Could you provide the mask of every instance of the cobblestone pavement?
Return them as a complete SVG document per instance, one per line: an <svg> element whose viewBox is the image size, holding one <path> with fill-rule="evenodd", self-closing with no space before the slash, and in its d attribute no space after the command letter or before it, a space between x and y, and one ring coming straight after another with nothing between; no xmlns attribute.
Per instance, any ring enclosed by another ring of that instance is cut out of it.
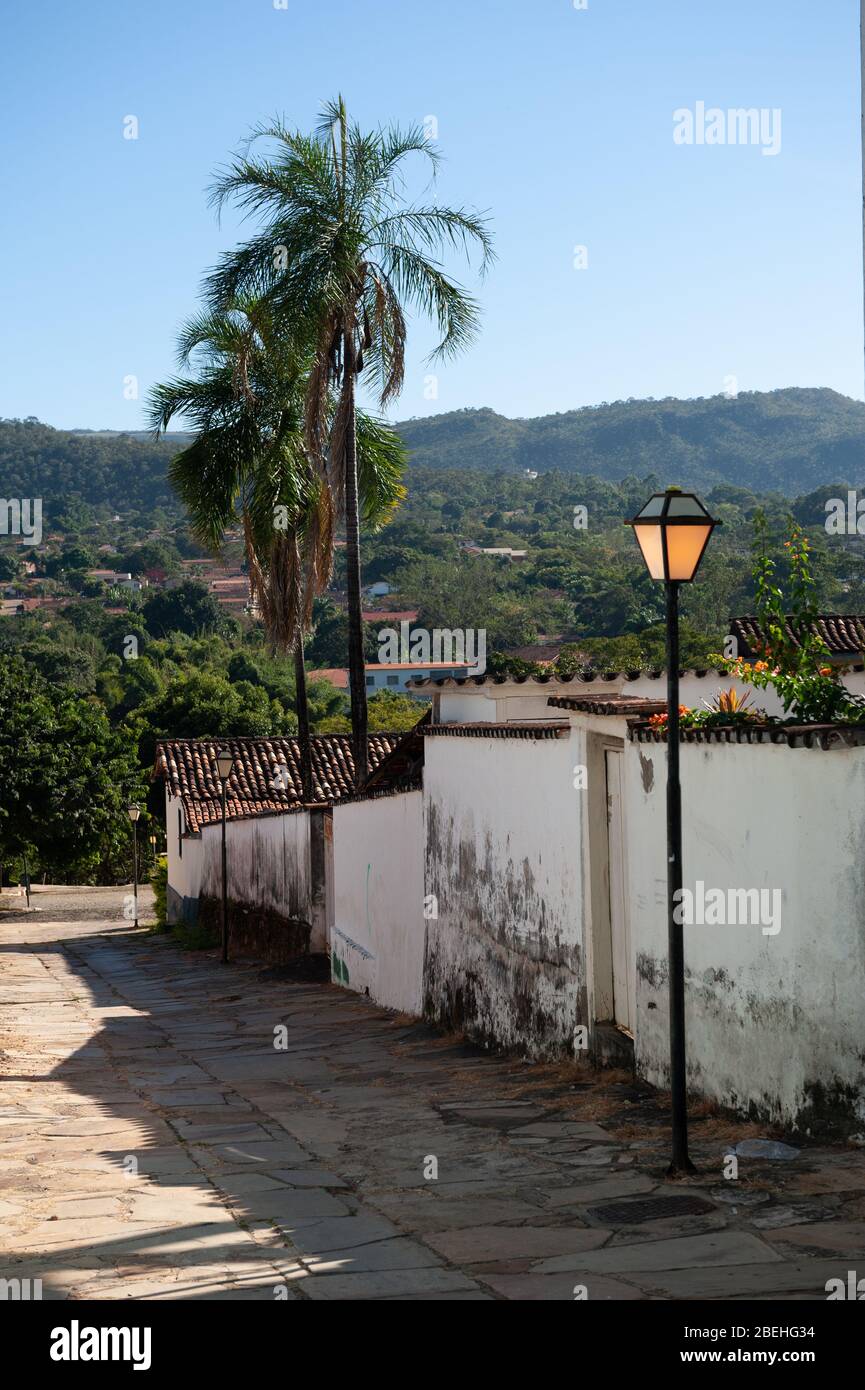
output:
<svg viewBox="0 0 865 1390"><path fill-rule="evenodd" d="M297 982L252 962L222 967L213 953L188 953L122 919L123 889L37 891L31 915L4 894L0 922L0 1279L42 1279L43 1298L571 1300L584 1294L590 1299L826 1299L826 1281L865 1267L865 1155L860 1149L806 1147L786 1163L740 1158L738 1179L723 1180L724 1153L763 1132L707 1113L694 1121L692 1151L701 1173L683 1184L665 1180L664 1098L621 1074L598 1074L577 1065L536 1065L489 1055L329 984Z"/></svg>

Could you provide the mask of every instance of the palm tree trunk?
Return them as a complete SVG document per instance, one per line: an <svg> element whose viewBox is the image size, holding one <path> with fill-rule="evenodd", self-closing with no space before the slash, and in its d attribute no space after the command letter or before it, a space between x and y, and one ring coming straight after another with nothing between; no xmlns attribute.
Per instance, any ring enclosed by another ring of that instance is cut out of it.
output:
<svg viewBox="0 0 865 1390"><path fill-rule="evenodd" d="M303 634L299 632L294 652L296 704L302 784L304 801L308 803L313 800L313 780L311 742L303 645Z"/></svg>
<svg viewBox="0 0 865 1390"><path fill-rule="evenodd" d="M349 674L356 789L361 790L365 784L368 772L367 726L368 719L363 641L358 496L354 355L350 335L346 332L344 340L344 389L347 393L345 440L345 492Z"/></svg>

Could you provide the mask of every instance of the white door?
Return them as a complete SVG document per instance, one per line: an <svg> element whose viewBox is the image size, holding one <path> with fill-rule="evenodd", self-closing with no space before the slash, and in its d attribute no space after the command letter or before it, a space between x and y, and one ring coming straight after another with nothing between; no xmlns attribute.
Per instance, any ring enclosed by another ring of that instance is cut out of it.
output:
<svg viewBox="0 0 865 1390"><path fill-rule="evenodd" d="M613 1015L615 1022L633 1033L635 1015L635 964L632 954L625 879L621 762L622 753L609 748L605 751L609 864L610 913L612 955Z"/></svg>

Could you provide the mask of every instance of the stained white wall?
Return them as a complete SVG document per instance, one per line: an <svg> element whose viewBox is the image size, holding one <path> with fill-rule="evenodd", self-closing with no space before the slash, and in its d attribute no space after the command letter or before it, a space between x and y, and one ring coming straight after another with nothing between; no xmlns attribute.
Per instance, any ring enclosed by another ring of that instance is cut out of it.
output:
<svg viewBox="0 0 865 1390"><path fill-rule="evenodd" d="M782 896L781 928L777 935L763 935L760 925L685 926L686 1020L690 1086L734 1108L817 1131L827 1121L865 1130L865 1071L862 1041L865 1036L865 919L862 850L865 839L865 748L812 750L773 745L685 745L681 749L684 882L692 891L698 878L709 888L780 888ZM637 973L637 1068L651 1083L668 1084L668 1016L666 896L665 745L629 743L625 762L630 900Z"/></svg>
<svg viewBox="0 0 865 1390"><path fill-rule="evenodd" d="M331 931L332 978L388 1007L413 1014L421 1013L425 931L421 792L417 791L334 805L333 814L333 925Z"/></svg>
<svg viewBox="0 0 865 1390"><path fill-rule="evenodd" d="M311 921L310 881L309 814L304 812L228 821L226 829L228 883L228 896L231 900L273 910L288 919ZM205 826L201 835L204 851L200 890L203 895L217 897L221 896L221 824Z"/></svg>
<svg viewBox="0 0 865 1390"><path fill-rule="evenodd" d="M581 823L585 798L574 789L573 766L581 760L579 735L572 730L562 739L533 740L435 735L426 739L424 781L425 893L437 896L439 919L428 921L424 1011L434 1019L486 1042L539 1054L569 1048L585 1009L581 848Z"/></svg>

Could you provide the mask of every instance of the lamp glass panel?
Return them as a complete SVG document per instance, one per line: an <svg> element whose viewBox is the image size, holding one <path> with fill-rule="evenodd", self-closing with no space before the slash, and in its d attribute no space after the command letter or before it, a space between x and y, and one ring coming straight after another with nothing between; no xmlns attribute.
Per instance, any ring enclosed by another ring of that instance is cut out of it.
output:
<svg viewBox="0 0 865 1390"><path fill-rule="evenodd" d="M665 494L654 494L647 502L639 512L638 518L660 517L663 511L665 500Z"/></svg>
<svg viewBox="0 0 865 1390"><path fill-rule="evenodd" d="M221 750L216 757L219 779L225 781L229 778L233 765L233 758L231 754Z"/></svg>
<svg viewBox="0 0 865 1390"><path fill-rule="evenodd" d="M671 497L667 513L667 518L688 517L707 517L707 511L696 497L688 495L675 495Z"/></svg>
<svg viewBox="0 0 865 1390"><path fill-rule="evenodd" d="M670 580L689 582L693 577L711 530L711 524L701 525L688 524L680 526L673 525L665 528L666 532Z"/></svg>
<svg viewBox="0 0 865 1390"><path fill-rule="evenodd" d="M641 525L637 523L633 528L644 559L652 579L661 580L665 579L662 543L663 527L657 524ZM698 529L689 527L681 529Z"/></svg>
<svg viewBox="0 0 865 1390"><path fill-rule="evenodd" d="M128 808L128 816L133 823L139 819L140 813L140 807L137 805L130 805Z"/></svg>

